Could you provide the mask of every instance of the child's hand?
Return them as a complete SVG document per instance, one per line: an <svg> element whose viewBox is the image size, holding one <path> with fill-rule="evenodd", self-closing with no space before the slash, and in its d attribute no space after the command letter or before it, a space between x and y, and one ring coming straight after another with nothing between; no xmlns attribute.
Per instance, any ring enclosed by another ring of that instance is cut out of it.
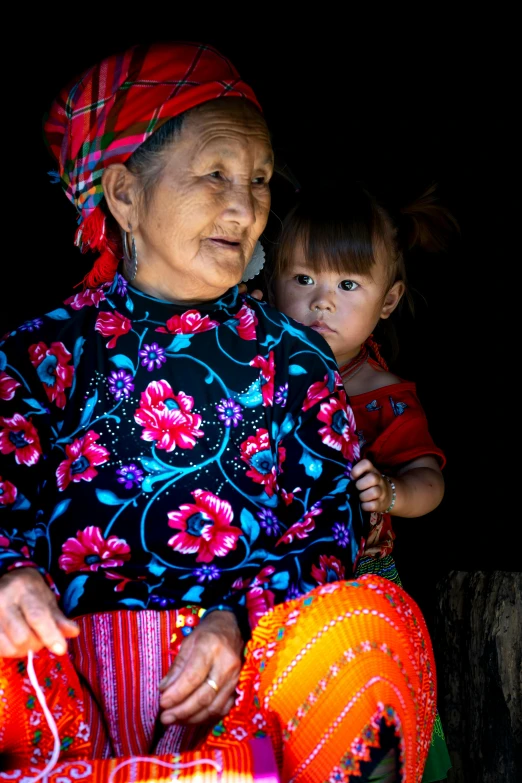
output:
<svg viewBox="0 0 522 783"><path fill-rule="evenodd" d="M254 298L260 301L264 300L264 296L262 291L258 289L254 289L254 290L250 292L248 291L246 283L240 283L238 287L239 294L243 294L247 293Z"/></svg>
<svg viewBox="0 0 522 783"><path fill-rule="evenodd" d="M363 459L356 464L352 469L351 476L355 481L355 485L360 494L361 507L364 511L375 512L384 512L389 506L392 500L392 489L389 483L369 460Z"/></svg>

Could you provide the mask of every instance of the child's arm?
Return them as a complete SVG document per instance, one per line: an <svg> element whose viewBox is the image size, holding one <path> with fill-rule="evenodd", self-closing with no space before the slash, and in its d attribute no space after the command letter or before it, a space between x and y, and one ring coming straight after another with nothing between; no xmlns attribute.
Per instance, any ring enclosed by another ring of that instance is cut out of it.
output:
<svg viewBox="0 0 522 783"><path fill-rule="evenodd" d="M423 456L401 466L387 478L367 459L360 460L353 468L351 475L360 494L360 499L363 510L373 512L386 512L400 517L413 518L427 514L439 505L444 495L444 480L437 460L432 456ZM391 508L393 497L393 491L390 481L395 485L395 500Z"/></svg>

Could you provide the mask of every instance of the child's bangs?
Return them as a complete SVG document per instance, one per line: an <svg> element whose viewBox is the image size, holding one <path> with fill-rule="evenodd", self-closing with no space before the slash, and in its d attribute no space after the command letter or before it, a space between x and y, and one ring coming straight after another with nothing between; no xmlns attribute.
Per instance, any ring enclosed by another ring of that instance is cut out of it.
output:
<svg viewBox="0 0 522 783"><path fill-rule="evenodd" d="M375 261L374 215L369 204L360 203L352 210L343 209L339 214L325 213L316 202L310 210L307 203L296 209L286 222L280 240L280 245L277 252L277 265L279 274L285 271L291 263L297 247L301 248L307 267L316 273L327 271L343 274L371 275L371 271Z"/></svg>

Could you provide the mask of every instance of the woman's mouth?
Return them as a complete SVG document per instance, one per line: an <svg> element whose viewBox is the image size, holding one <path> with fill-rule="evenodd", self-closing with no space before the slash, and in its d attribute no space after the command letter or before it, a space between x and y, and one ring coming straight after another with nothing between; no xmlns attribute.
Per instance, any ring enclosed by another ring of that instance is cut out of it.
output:
<svg viewBox="0 0 522 783"><path fill-rule="evenodd" d="M219 247L223 249L237 252L237 251L241 250L241 242L232 238L221 236L214 236L206 238L213 246Z"/></svg>

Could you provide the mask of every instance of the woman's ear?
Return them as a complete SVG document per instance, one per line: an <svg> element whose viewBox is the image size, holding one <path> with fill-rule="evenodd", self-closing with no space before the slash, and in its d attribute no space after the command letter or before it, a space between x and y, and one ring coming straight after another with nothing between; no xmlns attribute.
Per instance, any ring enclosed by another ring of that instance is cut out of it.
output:
<svg viewBox="0 0 522 783"><path fill-rule="evenodd" d="M129 227L136 228L138 221L138 191L136 178L123 163L109 165L104 171L102 177L103 192L110 212L124 231L129 231Z"/></svg>
<svg viewBox="0 0 522 783"><path fill-rule="evenodd" d="M386 294L380 316L381 319L388 319L398 305L405 291L405 284L401 281L396 281Z"/></svg>

